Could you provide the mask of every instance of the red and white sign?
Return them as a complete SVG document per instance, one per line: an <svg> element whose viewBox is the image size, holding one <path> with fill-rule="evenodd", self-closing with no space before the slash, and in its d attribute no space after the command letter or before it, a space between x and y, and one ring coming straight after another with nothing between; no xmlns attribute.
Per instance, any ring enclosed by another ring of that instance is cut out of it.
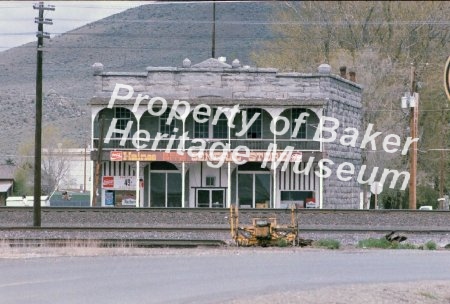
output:
<svg viewBox="0 0 450 304"><path fill-rule="evenodd" d="M236 156L234 160L231 152L225 152L225 153L217 151L212 153L208 151L202 154L200 152L197 156L192 157L186 152L181 155L176 152L150 151L110 151L110 161L166 161L178 163L183 162L188 162L211 161L216 162L223 158L225 162L232 162L236 160L240 161L261 162L266 158L270 161L273 158L278 161L287 161L291 162L302 161L302 152L293 152L289 159L285 159L290 155L288 154L282 157L283 153L281 152L268 153L264 151L250 151L247 157L240 156Z"/></svg>
<svg viewBox="0 0 450 304"><path fill-rule="evenodd" d="M122 161L123 157L123 155L122 151L111 151L110 156L111 161Z"/></svg>
<svg viewBox="0 0 450 304"><path fill-rule="evenodd" d="M112 189L114 188L114 177L112 176L103 176L102 185L103 188Z"/></svg>
<svg viewBox="0 0 450 304"><path fill-rule="evenodd" d="M103 189L114 190L136 190L136 177L134 176L103 176L102 185ZM143 188L143 180L140 184L140 188Z"/></svg>

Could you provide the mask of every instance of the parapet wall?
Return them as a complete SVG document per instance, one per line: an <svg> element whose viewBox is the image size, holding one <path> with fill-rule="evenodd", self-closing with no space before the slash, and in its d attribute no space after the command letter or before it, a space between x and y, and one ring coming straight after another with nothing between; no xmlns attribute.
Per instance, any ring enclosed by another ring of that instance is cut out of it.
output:
<svg viewBox="0 0 450 304"><path fill-rule="evenodd" d="M215 59L209 59L196 65L183 67L148 67L146 72L133 73L115 72L105 72L101 69L97 70L95 74L96 97L91 102L96 103L105 98L109 99L117 82L133 86L135 96L140 93L153 97L163 97L169 102L175 99L182 99L194 104L206 101L222 103L226 102L231 103L243 102L243 104L276 106L303 105L308 106L321 105L333 95L342 96L350 96L349 101L356 106L361 106L361 87L357 84L330 73L330 69L315 74L293 73L281 73L277 69L267 68L254 68L228 65ZM327 85L332 82L334 87L328 90Z"/></svg>

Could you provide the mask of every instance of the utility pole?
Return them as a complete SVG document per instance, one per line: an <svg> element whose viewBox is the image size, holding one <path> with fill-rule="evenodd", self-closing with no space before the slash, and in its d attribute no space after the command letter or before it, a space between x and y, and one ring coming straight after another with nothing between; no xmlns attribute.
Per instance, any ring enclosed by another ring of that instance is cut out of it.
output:
<svg viewBox="0 0 450 304"><path fill-rule="evenodd" d="M419 99L419 95L416 91L416 69L413 64L411 67L411 82L410 99L412 99L414 104L412 106L410 103L410 135L412 139L417 138L418 132L418 115ZM414 141L410 147L410 170L409 193L409 209L417 210L416 199L417 170L417 141Z"/></svg>
<svg viewBox="0 0 450 304"><path fill-rule="evenodd" d="M439 164L440 171L439 186L439 199L440 197L438 208L442 210L444 209L444 200L441 200L444 198L445 178L445 172L447 172L446 157L446 140L448 139L447 134L446 118L446 114L443 107L442 111L441 116L442 121L441 121L443 129L442 131L441 142L440 161Z"/></svg>
<svg viewBox="0 0 450 304"><path fill-rule="evenodd" d="M98 144L97 151L94 173L93 189L93 193L91 206L96 208L97 202L97 191L99 191L99 195L101 195L100 179L101 173L103 152L104 130L105 119L103 114L99 114L100 131L100 135Z"/></svg>
<svg viewBox="0 0 450 304"><path fill-rule="evenodd" d="M439 188L439 198L444 198L445 173L446 164L445 163L445 156L444 147L440 152L440 169ZM444 201L440 199L438 207L441 210L445 209L444 208Z"/></svg>
<svg viewBox="0 0 450 304"><path fill-rule="evenodd" d="M211 58L215 58L215 32L216 15L216 3L217 2L213 1L213 19L212 36L212 53Z"/></svg>
<svg viewBox="0 0 450 304"><path fill-rule="evenodd" d="M39 4L34 4L33 8L39 10L39 17L35 18L35 23L38 23L37 42L37 59L36 82L36 107L35 130L35 151L34 174L34 191L33 214L33 226L37 227L41 227L41 161L42 163L41 152L42 145L41 141L42 137L42 83L43 43L43 38L50 38L49 34L43 31L43 24L53 24L51 19L44 19L44 10L55 10L55 6L49 6L45 7L43 2L39 2Z"/></svg>

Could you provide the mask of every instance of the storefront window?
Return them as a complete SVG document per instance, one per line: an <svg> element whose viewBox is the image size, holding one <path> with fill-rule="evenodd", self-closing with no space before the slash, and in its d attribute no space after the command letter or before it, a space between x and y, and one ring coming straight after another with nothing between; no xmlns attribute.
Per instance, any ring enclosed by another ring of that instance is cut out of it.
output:
<svg viewBox="0 0 450 304"><path fill-rule="evenodd" d="M182 187L181 174L179 173L167 173L167 207L181 207L182 205Z"/></svg>
<svg viewBox="0 0 450 304"><path fill-rule="evenodd" d="M151 207L181 207L182 194L181 183L181 174L177 173L156 172L152 172L150 176L151 182L151 198L150 196L151 203Z"/></svg>
<svg viewBox="0 0 450 304"><path fill-rule="evenodd" d="M238 177L238 187L239 205L245 207L264 207L268 208L270 203L270 174L250 173L241 174Z"/></svg>
<svg viewBox="0 0 450 304"><path fill-rule="evenodd" d="M166 179L166 174L164 173L151 173L151 178L150 176L151 182L151 198L150 196L151 202L151 207L165 207L165 201Z"/></svg>

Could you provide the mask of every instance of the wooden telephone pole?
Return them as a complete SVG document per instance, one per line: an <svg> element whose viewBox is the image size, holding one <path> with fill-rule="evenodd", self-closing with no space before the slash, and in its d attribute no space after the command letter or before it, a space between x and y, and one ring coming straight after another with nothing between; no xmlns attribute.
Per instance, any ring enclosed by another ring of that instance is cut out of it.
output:
<svg viewBox="0 0 450 304"><path fill-rule="evenodd" d="M446 113L445 113L444 109L442 109L441 118L441 123L443 127L441 139L440 157L439 166L440 170L439 185L439 200L438 207L440 210L444 210L444 200L445 192L444 194L445 184L445 173L447 172L446 149L446 140L448 140L447 129Z"/></svg>
<svg viewBox="0 0 450 304"><path fill-rule="evenodd" d="M103 156L103 151L104 131L105 119L103 114L99 114L100 134L100 135L98 143L97 152L94 171L93 192L92 200L91 204L92 208L97 206L97 191L101 196L101 182L100 180Z"/></svg>
<svg viewBox="0 0 450 304"><path fill-rule="evenodd" d="M212 49L211 58L215 58L215 42L216 38L215 36L216 32L215 28L216 22L216 4L214 0L213 2L213 16L212 33Z"/></svg>
<svg viewBox="0 0 450 304"><path fill-rule="evenodd" d="M49 34L43 31L43 24L53 24L51 19L44 19L44 10L55 10L55 6L49 6L45 7L43 2L33 5L33 8L39 10L39 17L35 18L35 23L38 23L37 42L37 59L36 82L36 107L35 130L35 151L34 174L34 191L33 214L33 226L37 227L41 227L41 166L42 160L41 156L42 142L41 143L42 135L42 84L43 44L43 38L50 38Z"/></svg>
<svg viewBox="0 0 450 304"><path fill-rule="evenodd" d="M412 139L417 138L418 132L418 115L419 99L419 95L416 91L416 70L414 64L411 67L411 87L410 96L414 101L414 105L410 105L410 135ZM417 141L414 141L410 147L410 170L409 193L409 209L417 210L416 199L417 171Z"/></svg>

